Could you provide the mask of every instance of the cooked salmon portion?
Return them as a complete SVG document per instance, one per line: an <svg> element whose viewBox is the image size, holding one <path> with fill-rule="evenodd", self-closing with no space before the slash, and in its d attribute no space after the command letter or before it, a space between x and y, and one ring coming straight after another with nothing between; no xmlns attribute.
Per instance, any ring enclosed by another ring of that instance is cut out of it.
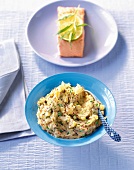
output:
<svg viewBox="0 0 134 170"><path fill-rule="evenodd" d="M59 35L58 36L58 43L59 55L62 57L83 57L84 47L84 36L85 38L84 26L83 28L82 35L76 40L71 41L71 43L65 40L61 39ZM77 8L78 11L78 14L81 19L83 22L84 24L84 17L85 13L84 8L67 7L63 7L59 6L57 9L58 15L58 19L59 19L66 15L64 14L69 14L75 12Z"/></svg>

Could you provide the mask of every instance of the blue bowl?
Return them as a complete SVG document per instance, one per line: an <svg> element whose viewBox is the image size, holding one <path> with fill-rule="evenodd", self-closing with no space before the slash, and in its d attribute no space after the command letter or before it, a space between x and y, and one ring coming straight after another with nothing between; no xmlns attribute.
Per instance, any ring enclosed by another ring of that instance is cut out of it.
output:
<svg viewBox="0 0 134 170"><path fill-rule="evenodd" d="M63 80L65 83L69 83L73 86L76 86L77 83L84 87L86 89L92 92L105 106L106 107L105 114L107 117L107 121L111 126L113 123L115 118L116 112L116 105L115 100L110 90L100 81L88 75L77 73L64 73L60 74L54 75L45 79L35 86L28 96L25 107L25 113L27 121L30 127L37 136L46 141L52 144L63 146L71 147L80 146L92 143L102 137L106 132L103 126L99 127L94 133L85 137L77 139L65 139L57 138L51 135L45 131L38 125L37 120L36 114L37 112L37 101L38 101L40 97L44 96L49 93L52 89L60 85Z"/></svg>

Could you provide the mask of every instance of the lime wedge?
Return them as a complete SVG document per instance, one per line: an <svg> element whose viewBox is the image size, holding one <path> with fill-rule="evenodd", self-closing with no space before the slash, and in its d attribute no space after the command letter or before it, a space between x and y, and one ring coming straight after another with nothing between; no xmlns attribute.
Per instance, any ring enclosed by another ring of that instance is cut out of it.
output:
<svg viewBox="0 0 134 170"><path fill-rule="evenodd" d="M83 20L76 14L78 13L71 13L69 14L64 16L60 19L58 21L58 33L57 33L61 39L65 40L69 42L76 40L82 35L83 31Z"/></svg>

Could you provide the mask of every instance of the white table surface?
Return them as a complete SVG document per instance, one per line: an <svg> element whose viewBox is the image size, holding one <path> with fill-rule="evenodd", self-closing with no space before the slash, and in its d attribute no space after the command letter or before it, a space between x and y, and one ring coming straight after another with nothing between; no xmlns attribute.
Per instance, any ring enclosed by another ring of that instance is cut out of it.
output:
<svg viewBox="0 0 134 170"><path fill-rule="evenodd" d="M45 61L33 53L27 42L25 35L25 28L28 20L32 13L34 12L42 6L53 1L45 0L0 0L0 40L6 40L4 39L14 38L17 44L22 63L25 78L29 92L40 81L46 77L59 73L66 72L76 72L85 73L94 77L100 80L107 85L112 92L116 100L117 106L117 115L113 126L122 137L122 142L118 143L111 140L107 134L105 135L99 140L89 145L75 148L70 148L55 146L46 142L35 136L22 138L1 142L0 143L0 170L30 169L59 170L134 170L134 90L134 24L134 0L117 0L119 1L111 0L92 0L90 1L108 10L114 17L119 30L119 36L116 44L113 50L103 59L91 65L75 68L62 67L54 65Z"/></svg>

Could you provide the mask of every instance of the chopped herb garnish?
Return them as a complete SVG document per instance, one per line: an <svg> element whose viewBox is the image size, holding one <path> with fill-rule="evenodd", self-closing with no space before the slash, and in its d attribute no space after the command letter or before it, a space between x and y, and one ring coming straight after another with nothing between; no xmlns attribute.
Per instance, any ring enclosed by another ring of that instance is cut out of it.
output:
<svg viewBox="0 0 134 170"><path fill-rule="evenodd" d="M60 121L59 124L63 125L62 121Z"/></svg>
<svg viewBox="0 0 134 170"><path fill-rule="evenodd" d="M99 123L98 119L96 122L96 125L100 124Z"/></svg>
<svg viewBox="0 0 134 170"><path fill-rule="evenodd" d="M63 131L65 131L60 129L61 134Z"/></svg>
<svg viewBox="0 0 134 170"><path fill-rule="evenodd" d="M92 122L89 120L85 123L90 124Z"/></svg>
<svg viewBox="0 0 134 170"><path fill-rule="evenodd" d="M70 132L67 132L67 136L69 133Z"/></svg>
<svg viewBox="0 0 134 170"><path fill-rule="evenodd" d="M79 130L79 132L83 132L85 130Z"/></svg>
<svg viewBox="0 0 134 170"><path fill-rule="evenodd" d="M62 113L60 112L58 112L58 116L62 116Z"/></svg>
<svg viewBox="0 0 134 170"><path fill-rule="evenodd" d="M63 105L61 104L57 104L61 107L63 107Z"/></svg>
<svg viewBox="0 0 134 170"><path fill-rule="evenodd" d="M71 86L70 88L70 92L71 94L73 90Z"/></svg>

